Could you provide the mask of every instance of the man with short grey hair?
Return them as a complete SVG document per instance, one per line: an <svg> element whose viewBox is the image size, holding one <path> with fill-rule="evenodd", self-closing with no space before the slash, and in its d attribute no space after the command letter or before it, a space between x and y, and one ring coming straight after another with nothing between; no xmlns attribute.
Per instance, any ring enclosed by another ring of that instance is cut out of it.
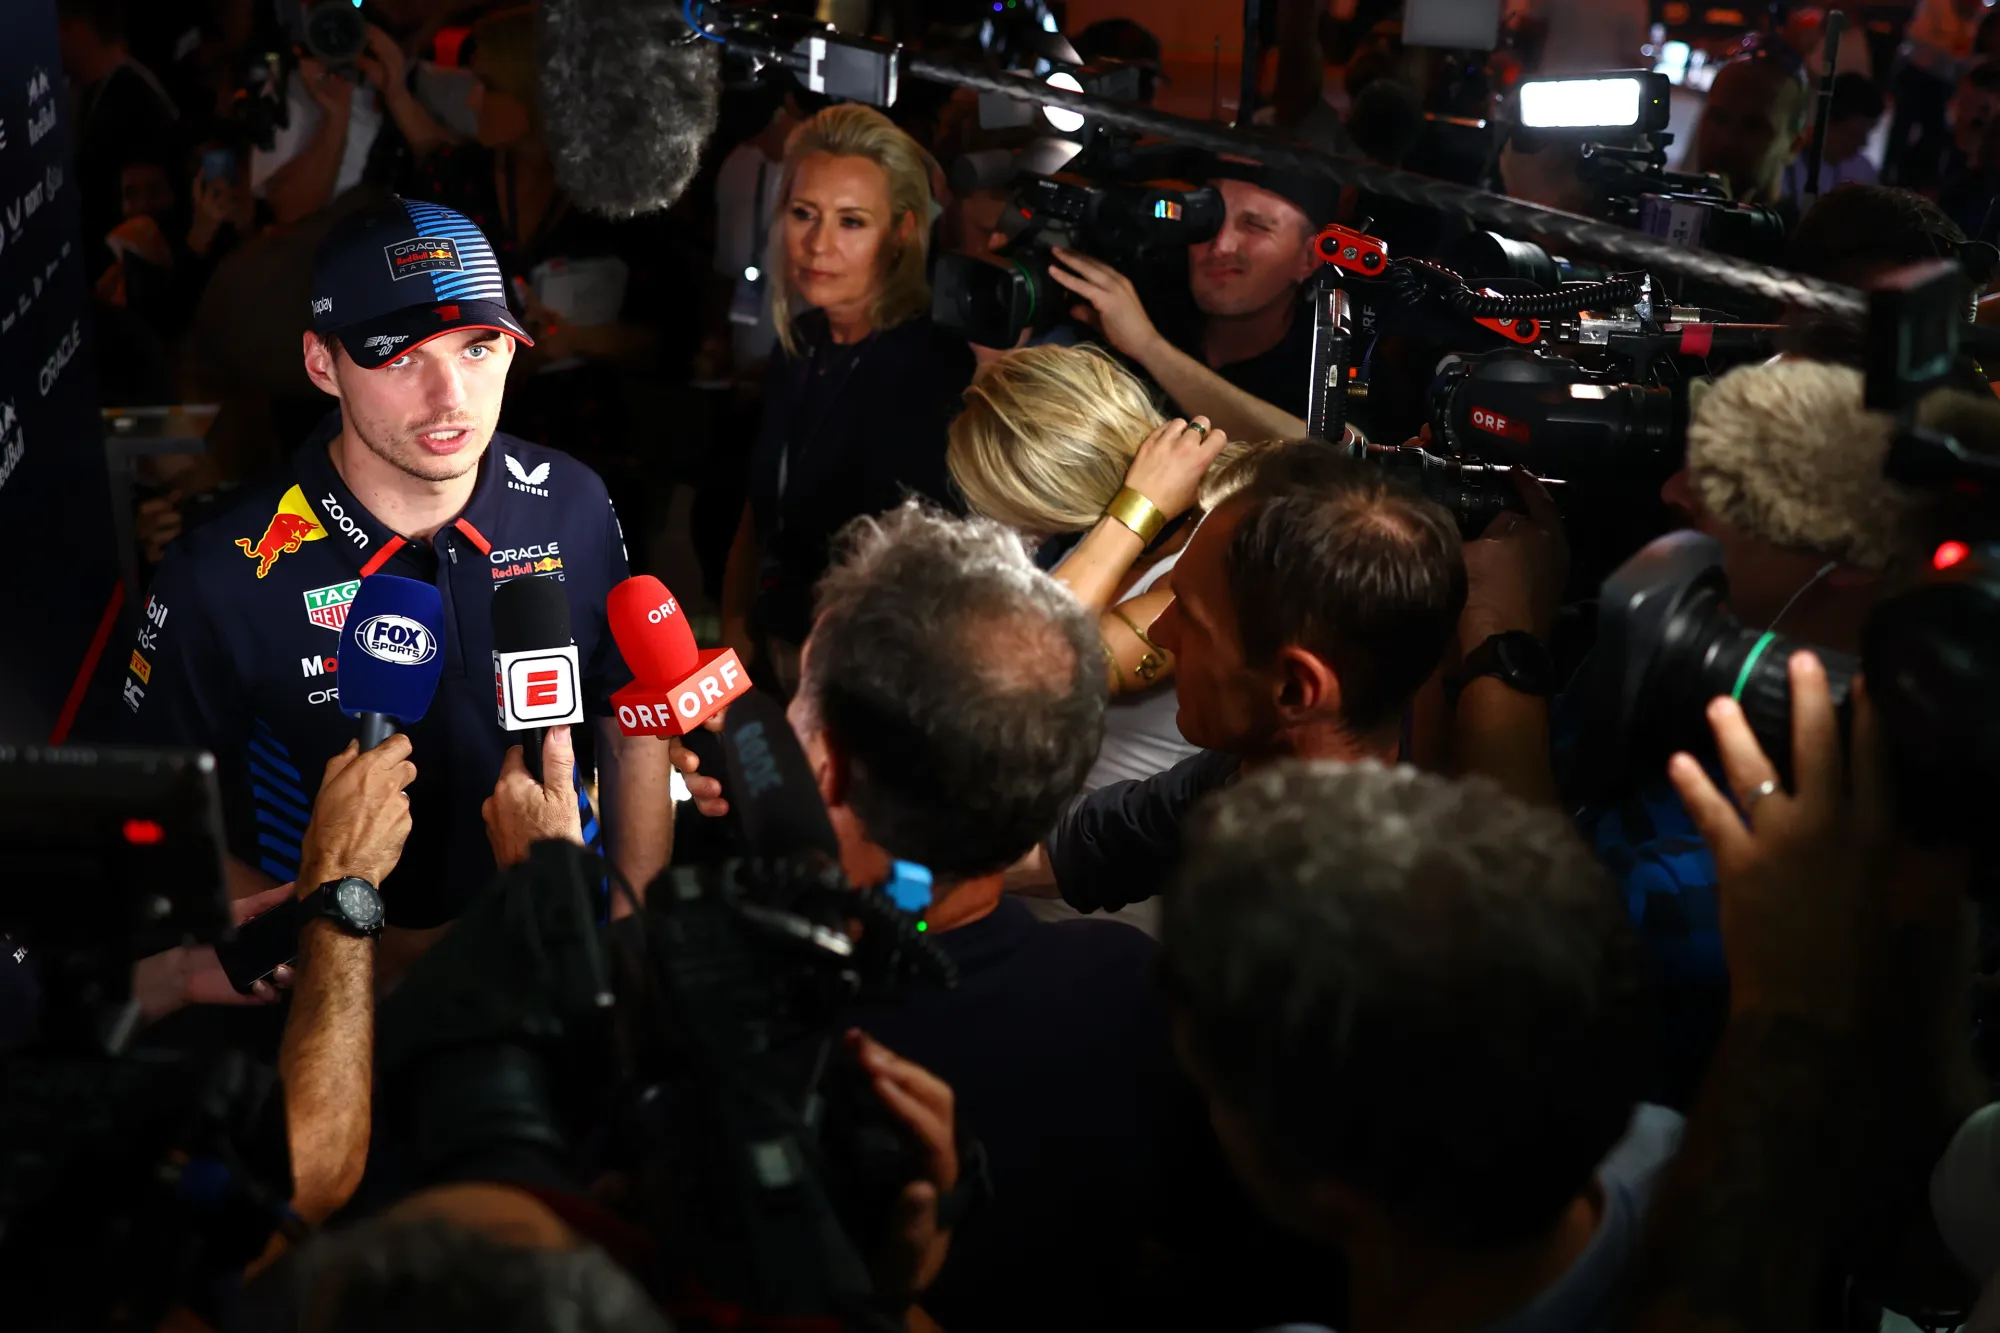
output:
<svg viewBox="0 0 2000 1333"><path fill-rule="evenodd" d="M883 882L895 858L928 866L935 883L923 925L958 968L954 990L920 989L903 1004L861 1005L854 1023L953 1087L961 1120L985 1146L993 1198L955 1229L949 1258L923 1306L953 1331L1120 1327L1143 1323L1141 1266L1169 1224L1169 1173L1211 1146L1194 1092L1175 1068L1165 1010L1154 985L1154 942L1117 921L1041 922L1001 888L1001 872L1030 849L1080 787L1098 749L1106 696L1093 621L1063 587L1033 566L1017 537L990 521L954 519L912 505L850 526L822 583L790 714L839 837L843 867L855 883Z"/></svg>
<svg viewBox="0 0 2000 1333"><path fill-rule="evenodd" d="M1459 782L1378 762L1284 761L1255 771L1205 803L1189 830L1184 860L1164 909L1165 972L1184 1058L1209 1098L1211 1117L1236 1173L1272 1216L1350 1261L1351 1305L1344 1328L1585 1333L1606 1326L1625 1266L1636 1247L1654 1175L1679 1142L1679 1116L1638 1102L1645 1053L1632 938L1602 870L1559 812L1517 801L1483 778Z"/></svg>

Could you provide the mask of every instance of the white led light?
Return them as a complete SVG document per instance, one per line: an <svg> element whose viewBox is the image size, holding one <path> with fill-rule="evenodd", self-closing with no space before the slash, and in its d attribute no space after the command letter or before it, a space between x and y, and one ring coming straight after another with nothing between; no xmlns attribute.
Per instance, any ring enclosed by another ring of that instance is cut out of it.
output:
<svg viewBox="0 0 2000 1333"><path fill-rule="evenodd" d="M1068 134L1081 130L1086 120L1082 114L1064 108L1045 105L1042 110L1050 125L1060 133ZM1047 78L1046 82L1049 86L1079 93L1083 91L1082 85L1074 75L1065 71L1058 71Z"/></svg>
<svg viewBox="0 0 2000 1333"><path fill-rule="evenodd" d="M1045 32L1053 34L1059 32L1057 21L1052 13L1044 13L1042 20L1042 27Z"/></svg>
<svg viewBox="0 0 2000 1333"><path fill-rule="evenodd" d="M1639 78L1624 78L1535 81L1523 83L1520 89L1520 124L1530 128L1562 128L1629 127L1638 123L1642 90Z"/></svg>
<svg viewBox="0 0 2000 1333"><path fill-rule="evenodd" d="M1574 399L1604 400L1608 397L1604 386L1588 384L1571 384L1569 388L1570 396Z"/></svg>
<svg viewBox="0 0 2000 1333"><path fill-rule="evenodd" d="M745 268L743 276L745 280L753 283L759 280L761 273L760 269L754 265L750 265Z"/></svg>

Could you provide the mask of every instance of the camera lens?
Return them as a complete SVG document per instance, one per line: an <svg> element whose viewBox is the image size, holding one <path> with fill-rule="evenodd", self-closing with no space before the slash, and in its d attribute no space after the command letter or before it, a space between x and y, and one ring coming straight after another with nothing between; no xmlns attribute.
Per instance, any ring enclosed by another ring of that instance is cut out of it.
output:
<svg viewBox="0 0 2000 1333"><path fill-rule="evenodd" d="M307 10L304 26L304 44L314 56L331 65L350 62L367 48L367 21L357 8L346 0L320 0Z"/></svg>
<svg viewBox="0 0 2000 1333"><path fill-rule="evenodd" d="M1676 532L1652 542L1605 580L1600 601L1599 661L1594 668L1583 759L1588 782L1603 791L1661 777L1665 758L1677 749L1712 757L1714 748L1705 708L1719 694L1736 698L1763 749L1789 781L1791 726L1788 663L1794 651L1810 648L1823 662L1844 729L1855 660L1776 632L1745 629L1725 603L1727 592L1719 542L1696 532Z"/></svg>

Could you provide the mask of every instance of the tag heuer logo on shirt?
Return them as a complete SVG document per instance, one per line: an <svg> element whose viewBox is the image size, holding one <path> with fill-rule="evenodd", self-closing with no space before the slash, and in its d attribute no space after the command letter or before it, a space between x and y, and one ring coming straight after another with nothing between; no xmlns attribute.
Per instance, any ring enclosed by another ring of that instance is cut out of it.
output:
<svg viewBox="0 0 2000 1333"><path fill-rule="evenodd" d="M344 627L350 605L359 587L359 579L305 591L303 595L309 620L312 624L338 632Z"/></svg>

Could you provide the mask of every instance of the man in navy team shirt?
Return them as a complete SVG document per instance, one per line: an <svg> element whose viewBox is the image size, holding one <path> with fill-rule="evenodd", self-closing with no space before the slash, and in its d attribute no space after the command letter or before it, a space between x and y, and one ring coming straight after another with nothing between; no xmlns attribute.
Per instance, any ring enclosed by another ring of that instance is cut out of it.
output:
<svg viewBox="0 0 2000 1333"><path fill-rule="evenodd" d="M232 508L175 543L158 573L122 688L142 740L212 749L222 774L233 885L238 895L292 878L321 766L357 733L338 705L338 635L361 579L382 572L436 583L444 601L444 673L429 714L410 728L418 777L409 790L414 827L399 867L381 887L389 924L383 960L409 957L460 912L495 870L480 813L511 739L496 723L490 659L492 590L515 577L555 577L568 594L591 727L577 729L580 767L596 770L607 854L632 884L643 887L667 861L671 843L670 761L692 772L694 759L662 739L621 737L607 695L630 678L607 632L606 593L629 573L621 532L600 478L571 457L495 432L515 344L533 344L510 311L491 247L466 218L437 206L395 197L342 223L319 248L303 354L307 375L340 404L272 481L246 489Z"/></svg>

